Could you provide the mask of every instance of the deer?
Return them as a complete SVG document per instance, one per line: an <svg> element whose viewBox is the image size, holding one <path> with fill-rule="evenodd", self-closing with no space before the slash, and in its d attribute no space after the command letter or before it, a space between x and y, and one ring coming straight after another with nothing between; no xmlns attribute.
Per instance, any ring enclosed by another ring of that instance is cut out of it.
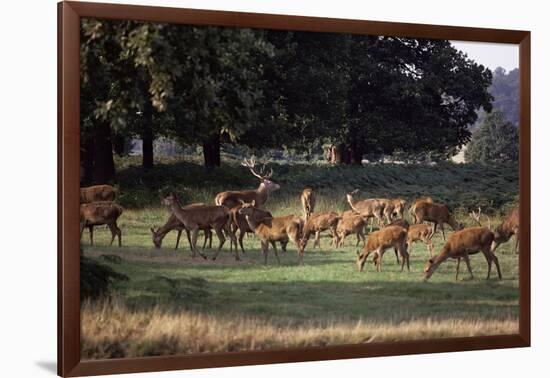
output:
<svg viewBox="0 0 550 378"><path fill-rule="evenodd" d="M364 229L366 225L366 221L364 217L356 213L352 210L348 210L343 213L337 225L336 234L337 234L339 243L338 243L337 247L341 247L344 245L344 241L347 235L356 234L357 241L356 242L356 248L361 240L365 246L365 240Z"/></svg>
<svg viewBox="0 0 550 378"><path fill-rule="evenodd" d="M360 191L356 189L351 192L348 192L346 195L347 200L353 210L367 218L371 218L370 228L370 232L372 232L373 222L374 216L378 221L379 226L383 226L383 215L385 204L379 199L371 199L357 200L353 197Z"/></svg>
<svg viewBox="0 0 550 378"><path fill-rule="evenodd" d="M247 203L254 201L257 207L259 207L266 203L267 200L270 193L279 189L280 189L280 185L270 180L273 174L272 168L268 174L264 164L259 172L256 169L256 162L254 156L248 160L245 158L241 165L248 168L254 176L260 179L260 186L255 190L227 191L218 193L215 198L215 204L219 206L222 205L231 209L241 204L242 202Z"/></svg>
<svg viewBox="0 0 550 378"><path fill-rule="evenodd" d="M251 203L244 203L238 211L238 213L244 216L250 227L261 241L262 254L264 257L264 264L267 264L267 257L270 243L273 248L277 262L280 263L280 260L275 242L287 242L290 238L297 247L301 233L302 224L302 220L298 217L293 216L275 217L268 211L257 208L253 200ZM298 250L299 264L303 266L303 251Z"/></svg>
<svg viewBox="0 0 550 378"><path fill-rule="evenodd" d="M121 238L121 231L117 224L117 220L123 212L123 208L111 201L101 201L96 202L80 204L80 238L82 238L84 228L88 228L90 237L90 245L93 246L93 230L94 226L103 225L107 225L111 232L112 238L109 245L112 245L116 235L118 239L118 246L122 247Z"/></svg>
<svg viewBox="0 0 550 378"><path fill-rule="evenodd" d="M337 225L341 218L336 212L323 212L321 213L313 214L310 218L304 225L301 239L299 245L300 253L303 254L312 233L315 233L313 248L316 246L320 246L320 233L328 229L332 237L332 245L337 246L338 242Z"/></svg>
<svg viewBox="0 0 550 378"><path fill-rule="evenodd" d="M430 197L425 197L423 198L417 199L411 206L408 211L410 215L413 219L414 221L414 214L415 212L416 206L422 202L432 203L434 202L432 198Z"/></svg>
<svg viewBox="0 0 550 378"><path fill-rule="evenodd" d="M481 251L486 259L488 266L487 279L490 278L492 264L494 261L498 273L499 279L502 279L500 267L498 259L491 249L491 246L494 240L494 235L492 231L485 227L470 227L458 231L452 234L441 250L438 256L429 259L424 268L424 280L427 281L442 262L450 258L457 259L455 280L458 280L460 260L464 258L472 280L474 276L471 268L469 256L477 253Z"/></svg>
<svg viewBox="0 0 550 378"><path fill-rule="evenodd" d="M407 237L407 230L402 227L393 225L391 226L387 226L368 235L366 244L361 252L357 251L357 257L356 262L359 272L362 272L366 261L368 257L371 253L374 253L374 261L377 271L381 273L381 265L384 252L388 249L393 247L401 256L401 272L403 272L405 263L407 264L408 271L410 271L409 256L406 243Z"/></svg>
<svg viewBox="0 0 550 378"><path fill-rule="evenodd" d="M520 219L519 207L515 207L495 230L494 232L495 238L491 248L493 252L497 249L499 245L506 242L515 234L516 240L514 251L517 254L519 241Z"/></svg>
<svg viewBox="0 0 550 378"><path fill-rule="evenodd" d="M182 232L184 230L186 231L188 242L191 247L191 240L189 231L185 229L184 225L180 222L176 216L172 213L169 218L163 226L157 228L156 231L152 226L150 229L152 233L153 243L156 248L161 248L163 239L169 232L173 230L177 230L176 244L174 249L177 250ZM207 242L209 242L209 248L213 247L212 246L212 235L211 228L207 227L201 227L205 234L204 243L202 248L203 252L206 246ZM205 203L193 203L183 207L183 209L186 209L194 207L205 206Z"/></svg>
<svg viewBox="0 0 550 378"><path fill-rule="evenodd" d="M395 214L398 219L403 217L404 210L406 202L405 200L400 198L394 199L387 199L381 198L377 200L379 200L384 206L383 210L383 214L387 221L387 223L391 223L393 218Z"/></svg>
<svg viewBox="0 0 550 378"><path fill-rule="evenodd" d="M84 187L80 188L80 203L89 203L103 201L114 201L116 196L117 190L115 187L108 185L94 185L96 186Z"/></svg>
<svg viewBox="0 0 550 378"><path fill-rule="evenodd" d="M304 220L307 221L311 216L311 215L314 211L316 199L314 190L310 187L306 187L302 192L300 198L302 206L304 216Z"/></svg>
<svg viewBox="0 0 550 378"><path fill-rule="evenodd" d="M464 228L463 224L457 222L450 214L449 210L445 205L441 204L424 201L420 201L415 204L414 213L413 212L414 222L417 224L427 221L434 223L433 230L434 234L437 230L438 224L443 234L443 239L446 240L444 229L444 224L446 223L451 226L455 232Z"/></svg>
<svg viewBox="0 0 550 378"><path fill-rule="evenodd" d="M163 199L162 204L168 207L176 217L183 225L185 229L191 233L191 249L193 259L196 255L196 251L204 260L208 258L200 251L198 251L196 246L198 233L201 228L208 227L212 228L216 234L220 242L217 251L211 260L216 260L222 247L226 240L224 236L224 231L227 234L232 242L230 249L234 245L238 245L235 236L231 229L231 214L229 209L224 206L199 206L185 209L181 207L174 193L171 193ZM237 248L235 251L235 257L238 262L240 259Z"/></svg>
<svg viewBox="0 0 550 378"><path fill-rule="evenodd" d="M407 239L407 250L411 253L413 243L417 241L421 241L425 243L428 249L431 258L433 255L433 244L431 240L433 236L433 230L431 226L426 224L415 224L409 226L408 230Z"/></svg>

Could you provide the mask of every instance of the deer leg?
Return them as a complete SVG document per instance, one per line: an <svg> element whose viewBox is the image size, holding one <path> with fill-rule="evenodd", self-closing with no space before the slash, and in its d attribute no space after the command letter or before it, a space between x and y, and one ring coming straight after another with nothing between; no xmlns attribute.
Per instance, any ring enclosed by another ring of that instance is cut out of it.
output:
<svg viewBox="0 0 550 378"><path fill-rule="evenodd" d="M277 260L277 263L280 264L280 258L279 260L278 250L275 242L272 242L272 244L275 256Z"/></svg>
<svg viewBox="0 0 550 378"><path fill-rule="evenodd" d="M406 262L408 270L410 273L410 269L409 256L405 246L403 245L402 244L399 248L399 254L400 252L402 262L401 263L401 272L403 272L405 263Z"/></svg>
<svg viewBox="0 0 550 378"><path fill-rule="evenodd" d="M468 253L465 253L464 258L465 261L469 272L472 280L474 279L474 276L472 271L470 262L469 255Z"/></svg>
<svg viewBox="0 0 550 378"><path fill-rule="evenodd" d="M82 237L82 235L85 228L85 223L80 223L80 240Z"/></svg>
<svg viewBox="0 0 550 378"><path fill-rule="evenodd" d="M197 228L193 228L191 231L191 235L190 244L192 252L192 257L194 258L196 255L197 249L196 251L196 246L198 235L199 229ZM200 251L199 253L204 259L205 257Z"/></svg>
<svg viewBox="0 0 550 378"><path fill-rule="evenodd" d="M243 245L243 240L246 232L244 230L240 229L238 230L240 231L238 241L243 254L245 253L245 251Z"/></svg>
<svg viewBox="0 0 550 378"><path fill-rule="evenodd" d="M264 265L268 264L267 263L267 258L268 248L269 246L268 241L262 241L261 243L262 253L264 257Z"/></svg>
<svg viewBox="0 0 550 378"><path fill-rule="evenodd" d="M495 254L491 252L491 250L490 245L484 252L488 261L494 262L497 269L497 274L498 272L499 279L502 279L502 276L498 258ZM491 264L489 264L489 270L488 274L487 279L489 279Z"/></svg>
<svg viewBox="0 0 550 378"><path fill-rule="evenodd" d="M177 236L175 249L176 251L179 245L180 239L182 233L182 229L179 229L177 232Z"/></svg>
<svg viewBox="0 0 550 378"><path fill-rule="evenodd" d="M115 222L115 226L118 239L118 243L119 245L117 246L121 247L122 246L122 242L121 241L122 235L121 235L122 233L120 229Z"/></svg>
<svg viewBox="0 0 550 378"><path fill-rule="evenodd" d="M190 248L192 252L192 257L195 257L195 252L193 248L192 240L191 239L191 235L189 229L185 228L186 234Z"/></svg>
<svg viewBox="0 0 550 378"><path fill-rule="evenodd" d="M370 217L370 228L369 233L372 233L373 225L374 221L374 217Z"/></svg>
<svg viewBox="0 0 550 378"><path fill-rule="evenodd" d="M114 241L115 237L117 234L116 229L115 231L114 225L110 224L107 225L111 233L112 238L109 245L112 246L112 244Z"/></svg>
<svg viewBox="0 0 550 378"><path fill-rule="evenodd" d="M433 244L430 239L426 239L425 242L428 248L429 254L430 254L430 258L434 257L433 256Z"/></svg>
<svg viewBox="0 0 550 378"><path fill-rule="evenodd" d="M283 253L286 253L287 243L288 245L288 240L284 240L280 242L281 244L281 248Z"/></svg>
<svg viewBox="0 0 550 378"><path fill-rule="evenodd" d="M444 224L442 223L438 224L440 225L440 229L441 229L444 241L446 240L444 228Z"/></svg>
<svg viewBox="0 0 550 378"><path fill-rule="evenodd" d="M230 252L232 252L232 247L234 244L235 248L235 255L236 261L240 261L240 259L238 251L237 239L234 231L229 224L225 224L224 228L230 239Z"/></svg>
<svg viewBox="0 0 550 378"><path fill-rule="evenodd" d="M377 265L377 271L380 272L381 272L381 268L382 258L384 252L382 248L379 248L376 252L377 256L378 254Z"/></svg>
<svg viewBox="0 0 550 378"><path fill-rule="evenodd" d="M204 251L208 240L208 230L204 229L206 230L203 230L204 234L204 238L203 245L201 249L203 251Z"/></svg>
<svg viewBox="0 0 550 378"><path fill-rule="evenodd" d="M215 255L214 254L213 260L216 260L221 249L225 242L226 238L225 238L221 229L222 228L216 227L214 230L220 242L220 243Z"/></svg>
<svg viewBox="0 0 550 378"><path fill-rule="evenodd" d="M518 249L519 239L519 235L517 232L515 235L516 242L515 243L514 253L517 254L518 254Z"/></svg>
<svg viewBox="0 0 550 378"><path fill-rule="evenodd" d="M316 231L314 240L313 249L315 249L315 246L318 245L320 249L321 245L320 247L320 231Z"/></svg>
<svg viewBox="0 0 550 378"><path fill-rule="evenodd" d="M401 263L400 262L399 258L398 249L396 248L394 248L394 252L396 257L397 264Z"/></svg>
<svg viewBox="0 0 550 378"><path fill-rule="evenodd" d="M458 257L456 266L456 270L455 281L458 281L459 270L461 258L459 257Z"/></svg>
<svg viewBox="0 0 550 378"><path fill-rule="evenodd" d="M90 245L93 246L93 226L89 225L91 226L88 226L90 239Z"/></svg>

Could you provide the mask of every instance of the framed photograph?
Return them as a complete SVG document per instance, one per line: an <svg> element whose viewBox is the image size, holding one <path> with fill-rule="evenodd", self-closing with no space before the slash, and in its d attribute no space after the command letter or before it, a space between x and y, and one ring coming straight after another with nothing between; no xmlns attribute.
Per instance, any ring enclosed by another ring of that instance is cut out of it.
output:
<svg viewBox="0 0 550 378"><path fill-rule="evenodd" d="M77 376L517 347L530 346L530 32L522 31L107 4L64 2L58 4L58 375Z"/></svg>

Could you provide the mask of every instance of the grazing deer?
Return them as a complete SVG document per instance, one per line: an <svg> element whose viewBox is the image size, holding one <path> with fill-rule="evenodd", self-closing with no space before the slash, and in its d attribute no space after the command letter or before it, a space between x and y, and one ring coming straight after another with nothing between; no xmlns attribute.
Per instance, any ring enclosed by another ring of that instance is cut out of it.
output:
<svg viewBox="0 0 550 378"><path fill-rule="evenodd" d="M494 252L499 245L503 243L508 241L515 234L516 240L514 251L517 254L519 241L520 219L519 207L515 207L498 227L494 230L495 239L492 245L492 251Z"/></svg>
<svg viewBox="0 0 550 378"><path fill-rule="evenodd" d="M287 242L290 238L298 247L299 239L301 234L302 222L300 218L295 216L273 217L271 213L265 210L255 208L256 204L253 202L243 204L238 211L241 215L244 215L250 227L255 233L261 241L262 254L264 257L264 264L267 264L267 256L270 243L273 248L278 264L280 261L276 245L276 241L283 242ZM298 249L299 263L303 265L303 253Z"/></svg>
<svg viewBox="0 0 550 378"><path fill-rule="evenodd" d="M191 233L191 242L192 258L198 252L201 257L205 258L207 257L197 250L196 246L199 229L209 227L214 230L220 242L218 249L212 259L216 259L226 239L224 236L223 230L228 235L232 242L230 249L231 250L232 245L237 245L235 236L231 229L231 214L229 209L224 206L201 206L184 209L180 205L175 195L171 193L161 202L169 208L172 212L183 225L185 229ZM237 249L236 248L235 253L236 261L240 260Z"/></svg>
<svg viewBox="0 0 550 378"><path fill-rule="evenodd" d="M115 187L108 185L97 185L93 186L80 188L80 203L89 203L103 201L114 201L116 196L117 190Z"/></svg>
<svg viewBox="0 0 550 378"><path fill-rule="evenodd" d="M315 193L312 188L306 187L302 192L300 198L303 210L304 216L304 220L307 221L310 217L313 212L314 212L315 204Z"/></svg>
<svg viewBox="0 0 550 378"><path fill-rule="evenodd" d="M340 219L341 219L336 212L324 212L322 213L313 214L310 218L304 225L301 239L299 245L300 253L304 253L307 244L312 233L315 233L313 248L316 246L320 246L320 233L328 229L332 237L332 243L334 246L338 246L338 241L337 226Z"/></svg>
<svg viewBox="0 0 550 378"><path fill-rule="evenodd" d="M487 260L488 268L487 279L490 278L492 263L494 262L496 266L499 278L502 278L499 262L497 257L491 250L491 246L494 240L494 234L488 229L484 227L471 227L453 233L442 249L439 255L434 258L429 260L426 265L424 271L424 279L428 280L440 264L444 261L449 258L457 259L456 274L455 279L458 280L459 269L460 263L460 259L464 259L466 263L469 272L472 279L474 278L470 264L469 255L475 254L481 251Z"/></svg>
<svg viewBox="0 0 550 378"><path fill-rule="evenodd" d="M412 250L412 244L417 241L421 241L425 243L428 249L431 258L433 255L433 245L431 239L433 235L433 230L431 226L426 224L415 224L409 226L407 236L407 249L410 253Z"/></svg>
<svg viewBox="0 0 550 378"><path fill-rule="evenodd" d="M80 205L80 239L82 236L83 231L86 227L89 229L90 243L93 247L93 227L100 225L107 225L111 232L112 236L110 244L111 246L116 235L118 238L118 245L121 246L121 231L117 224L117 220L123 212L123 208L111 201L101 201L99 202L85 203Z"/></svg>
<svg viewBox="0 0 550 378"><path fill-rule="evenodd" d="M189 243L190 247L191 245L190 233L178 219L174 214L171 214L169 218L165 224L156 230L151 227L153 242L156 248L161 248L163 239L169 232L173 230L177 230L176 244L174 249L177 250L179 243L182 231L185 230L188 238ZM212 235L211 228L207 227L203 227L204 233L205 234L204 243L202 249L204 251L207 242L209 242L209 248L213 247L212 246ZM193 203L182 207L185 209L206 205L203 203Z"/></svg>
<svg viewBox="0 0 550 378"><path fill-rule="evenodd" d="M357 250L357 258L356 263L359 270L361 272L369 255L374 252L374 261L378 272L381 272L381 264L383 255L386 250L393 247L395 251L399 253L401 257L401 271L405 270L404 269L405 262L409 271L410 271L409 256L406 243L407 235L407 230L399 226L387 226L368 235L366 244L360 254Z"/></svg>
<svg viewBox="0 0 550 378"><path fill-rule="evenodd" d="M351 210L342 213L341 219L338 223L336 232L339 241L337 246L341 248L344 244L344 241L347 235L354 234L357 236L356 248L361 240L365 246L365 240L364 229L366 225L366 221L365 218Z"/></svg>
<svg viewBox="0 0 550 378"><path fill-rule="evenodd" d="M449 224L453 230L457 231L463 229L464 225L461 223L456 222L445 205L436 203L431 203L426 201L416 202L413 216L416 224L422 223L424 221L434 222L434 233L436 232L438 224L443 234L443 239L446 240L445 236L444 227L445 223Z"/></svg>
<svg viewBox="0 0 550 378"><path fill-rule="evenodd" d="M370 232L372 232L373 222L374 216L378 221L380 227L384 225L383 218L383 213L385 204L378 199L373 199L357 200L353 197L360 191L356 188L354 191L347 193L346 197L348 202L353 210L358 213L367 218L371 218L370 228Z"/></svg>
<svg viewBox="0 0 550 378"><path fill-rule="evenodd" d="M272 168L269 173L264 172L266 171L265 164L259 172L258 172L255 167L256 162L254 156L250 160L244 159L242 165L248 168L254 176L260 179L260 186L255 190L227 191L218 193L215 198L215 204L225 206L231 209L243 203L251 203L253 200L257 207L261 206L267 201L269 193L270 193L279 189L280 185L270 180L273 174Z"/></svg>

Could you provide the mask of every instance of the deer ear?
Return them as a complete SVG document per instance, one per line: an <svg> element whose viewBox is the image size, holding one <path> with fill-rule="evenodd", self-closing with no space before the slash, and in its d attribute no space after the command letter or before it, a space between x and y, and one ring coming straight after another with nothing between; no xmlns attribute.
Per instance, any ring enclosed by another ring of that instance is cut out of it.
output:
<svg viewBox="0 0 550 378"><path fill-rule="evenodd" d="M434 263L433 259L429 259L429 263L432 264Z"/></svg>
<svg viewBox="0 0 550 378"><path fill-rule="evenodd" d="M254 201L253 199L251 203L252 207L255 207L256 203L255 199Z"/></svg>
<svg viewBox="0 0 550 378"><path fill-rule="evenodd" d="M150 229L153 234L157 234L156 233L153 227L150 228Z"/></svg>

